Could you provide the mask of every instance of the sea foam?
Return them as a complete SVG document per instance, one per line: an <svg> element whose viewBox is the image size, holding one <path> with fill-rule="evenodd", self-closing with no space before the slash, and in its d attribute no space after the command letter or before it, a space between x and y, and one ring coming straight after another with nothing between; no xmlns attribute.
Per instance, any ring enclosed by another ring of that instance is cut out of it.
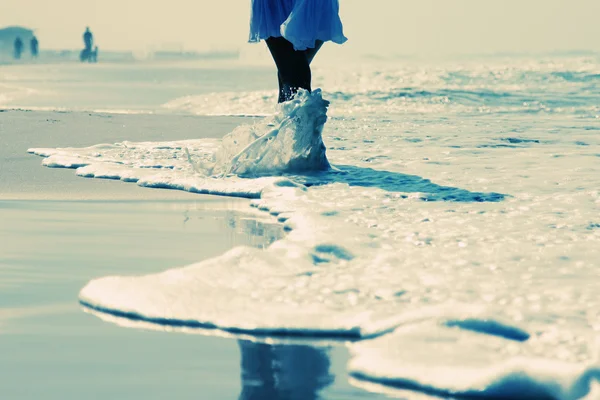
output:
<svg viewBox="0 0 600 400"><path fill-rule="evenodd" d="M418 390L435 396L459 398L528 399L575 400L584 398L590 393L592 386L600 382L600 365L596 363L577 363L560 360L539 352L537 339L523 342L516 341L511 343L492 335L466 331L428 322L406 325L392 333L376 339L360 342L350 346L353 357L349 367L352 374L362 380L377 382L400 389Z"/></svg>

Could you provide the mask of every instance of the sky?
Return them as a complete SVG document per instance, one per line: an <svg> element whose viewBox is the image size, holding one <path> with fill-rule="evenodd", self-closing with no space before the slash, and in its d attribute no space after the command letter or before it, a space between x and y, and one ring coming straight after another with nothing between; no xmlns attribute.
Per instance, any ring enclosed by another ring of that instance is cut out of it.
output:
<svg viewBox="0 0 600 400"><path fill-rule="evenodd" d="M365 54L381 56L510 53L531 53L580 50L600 51L600 0L340 0L341 12L346 34L351 40L343 46L343 51L352 54ZM178 49L204 51L244 49L247 45L250 0L0 0L0 26L22 25L36 30L42 47L57 49L77 49L82 47L81 36L86 26L90 26L101 49L147 51L158 49Z"/></svg>

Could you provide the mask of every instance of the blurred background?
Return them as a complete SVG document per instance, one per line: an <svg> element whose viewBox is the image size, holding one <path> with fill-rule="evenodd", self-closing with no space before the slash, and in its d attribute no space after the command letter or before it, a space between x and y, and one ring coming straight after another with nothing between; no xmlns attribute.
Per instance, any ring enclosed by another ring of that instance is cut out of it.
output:
<svg viewBox="0 0 600 400"><path fill-rule="evenodd" d="M351 40L344 46L328 52L329 58L352 57L365 55L383 57L409 56L426 57L472 54L570 52L600 51L600 24L596 23L600 11L600 2L596 0L526 0L481 1L477 0L340 0L341 12L347 35ZM148 1L140 0L94 0L90 1L70 0L3 0L0 5L0 28L20 26L28 31L0 31L0 51L4 60L12 58L15 34L24 36L24 55L28 53L30 37L34 32L39 41L40 55L44 55L46 51L74 51L77 56L83 47L82 35L87 25L93 31L95 43L106 57L106 52L123 52L136 59L151 58L158 53L183 54L190 58L195 53L224 53L228 55L258 51L254 46L246 46L250 0L199 1L195 0Z"/></svg>

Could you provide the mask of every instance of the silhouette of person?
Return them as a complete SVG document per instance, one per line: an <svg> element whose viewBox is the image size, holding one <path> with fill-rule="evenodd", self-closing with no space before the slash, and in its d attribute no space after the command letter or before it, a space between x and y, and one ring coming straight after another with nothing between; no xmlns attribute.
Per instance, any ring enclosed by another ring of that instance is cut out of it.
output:
<svg viewBox="0 0 600 400"><path fill-rule="evenodd" d="M93 35L88 26L86 30L83 35L83 39L85 47L80 54L80 58L81 62L95 62L95 56L94 52L92 48L94 41Z"/></svg>
<svg viewBox="0 0 600 400"><path fill-rule="evenodd" d="M23 46L24 46L23 42L20 37L17 37L14 43L14 58L18 60L19 58L20 60L23 50Z"/></svg>
<svg viewBox="0 0 600 400"><path fill-rule="evenodd" d="M39 49L39 44L38 39L34 36L33 36L30 42L30 47L31 55L34 57L38 57Z"/></svg>
<svg viewBox="0 0 600 400"><path fill-rule="evenodd" d="M93 42L93 35L90 30L89 27L86 27L86 31L84 32L83 39L85 47L85 49L89 54L92 50Z"/></svg>
<svg viewBox="0 0 600 400"><path fill-rule="evenodd" d="M294 345L272 345L242 340L238 341L241 353L242 390L238 400L316 400L320 398L319 392L333 383L334 379L329 370L330 363L326 349L321 349L308 346Z"/></svg>

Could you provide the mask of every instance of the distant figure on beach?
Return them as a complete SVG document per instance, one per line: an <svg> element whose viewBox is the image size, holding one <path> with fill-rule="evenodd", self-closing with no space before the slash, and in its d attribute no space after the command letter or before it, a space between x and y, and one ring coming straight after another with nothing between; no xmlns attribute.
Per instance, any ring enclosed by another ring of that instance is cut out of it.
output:
<svg viewBox="0 0 600 400"><path fill-rule="evenodd" d="M97 61L97 53L98 49L97 45L93 50L92 48L94 41L93 35L88 26L86 30L83 35L84 47L80 54L80 58L81 62L88 62L92 63Z"/></svg>
<svg viewBox="0 0 600 400"><path fill-rule="evenodd" d="M89 52L91 52L93 44L93 35L90 30L89 27L86 27L86 31L84 33L83 38L85 47L83 48Z"/></svg>
<svg viewBox="0 0 600 400"><path fill-rule="evenodd" d="M39 44L38 40L36 36L33 36L30 42L30 49L32 57L37 58L39 53Z"/></svg>
<svg viewBox="0 0 600 400"><path fill-rule="evenodd" d="M325 41L331 41L341 44L347 40L343 33L343 27L339 15L339 0L252 0L251 11L250 36L250 42L258 42L265 39L278 70L279 94L278 99L279 103L291 100L299 89L305 89L311 92L311 73L310 64Z"/></svg>
<svg viewBox="0 0 600 400"><path fill-rule="evenodd" d="M14 58L18 60L19 59L20 59L23 52L23 46L24 46L23 42L20 37L18 37L15 39L14 46Z"/></svg>

